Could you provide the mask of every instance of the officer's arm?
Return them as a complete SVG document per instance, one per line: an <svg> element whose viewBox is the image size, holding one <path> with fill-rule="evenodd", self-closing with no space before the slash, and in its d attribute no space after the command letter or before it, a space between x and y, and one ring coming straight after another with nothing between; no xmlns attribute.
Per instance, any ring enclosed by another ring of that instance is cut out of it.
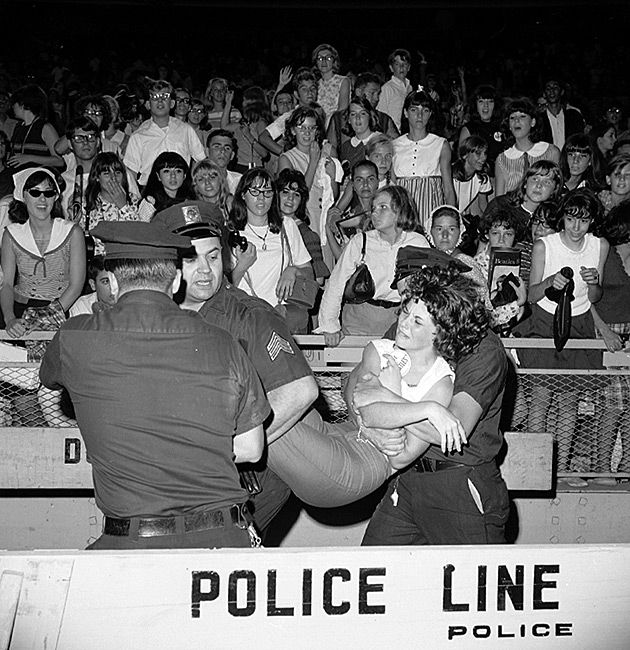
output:
<svg viewBox="0 0 630 650"><path fill-rule="evenodd" d="M59 333L58 331L48 345L40 366L39 375L40 380L44 386L53 390L60 390L64 387L61 381L61 365L59 339Z"/></svg>
<svg viewBox="0 0 630 650"><path fill-rule="evenodd" d="M314 377L309 375L302 377L268 392L267 398L273 412L267 422L266 431L268 444L272 442L281 436L296 423L315 400L318 394L318 388Z"/></svg>
<svg viewBox="0 0 630 650"><path fill-rule="evenodd" d="M259 460L262 454L264 447L264 430L261 424L252 429L234 436L233 443L234 463L250 462L255 462Z"/></svg>

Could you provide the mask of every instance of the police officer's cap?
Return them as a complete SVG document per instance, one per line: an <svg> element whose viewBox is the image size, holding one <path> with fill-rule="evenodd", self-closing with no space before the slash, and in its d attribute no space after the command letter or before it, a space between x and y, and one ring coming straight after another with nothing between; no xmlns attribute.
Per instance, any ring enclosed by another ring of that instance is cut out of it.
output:
<svg viewBox="0 0 630 650"><path fill-rule="evenodd" d="M411 275L422 268L438 266L447 266L452 263L462 272L466 272L471 270L471 268L459 260L437 249L411 246L400 248L397 255L394 280L390 288L395 289L399 281Z"/></svg>
<svg viewBox="0 0 630 650"><path fill-rule="evenodd" d="M157 223L162 225L172 232L178 232L182 227L193 224L207 223L212 225L217 228L221 228L223 220L217 216L216 206L203 201L187 201L175 205L156 213L152 219L151 223Z"/></svg>
<svg viewBox="0 0 630 650"><path fill-rule="evenodd" d="M184 225L174 229L173 232L190 238L192 240L203 239L213 237L221 238L223 234L223 230L220 226L213 223L202 223L192 223Z"/></svg>
<svg viewBox="0 0 630 650"><path fill-rule="evenodd" d="M190 248L191 242L189 237L172 233L161 224L132 221L100 221L89 233L102 241L105 246L105 258L110 259L177 259L178 251Z"/></svg>

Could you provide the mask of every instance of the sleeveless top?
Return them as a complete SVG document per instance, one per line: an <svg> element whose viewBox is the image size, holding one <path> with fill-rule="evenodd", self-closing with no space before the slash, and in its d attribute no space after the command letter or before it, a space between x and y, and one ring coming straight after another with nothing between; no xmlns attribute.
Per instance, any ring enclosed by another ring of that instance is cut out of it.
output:
<svg viewBox="0 0 630 650"><path fill-rule="evenodd" d="M12 223L7 226L6 231L16 258L17 276L17 283L14 288L15 301L27 304L29 299L54 300L63 294L70 282L70 246L71 234L76 225L72 222L61 219L53 219L51 237L46 250L43 254L39 251L28 222L21 224Z"/></svg>
<svg viewBox="0 0 630 650"><path fill-rule="evenodd" d="M416 385L411 385L407 384L403 376L401 386L401 396L406 399L412 402L419 402L437 382L445 377L449 377L454 381L455 374L452 370L447 362L439 355L434 363ZM378 352L381 362L381 369L385 368L387 364L386 354L391 355L395 348L395 342L389 339L372 340L372 343Z"/></svg>
<svg viewBox="0 0 630 650"><path fill-rule="evenodd" d="M621 258L615 246L611 246L604 267L603 293L601 298L596 304L596 309L605 323L630 323L630 278L626 272Z"/></svg>
<svg viewBox="0 0 630 650"><path fill-rule="evenodd" d="M25 125L22 121L17 125L14 130L11 141L12 149L13 154L21 154L43 156L48 156L50 153L48 146L44 141L42 137L42 131L46 123L43 119L38 117L33 120L30 125ZM32 163L28 163L17 168L13 172L27 168Z"/></svg>
<svg viewBox="0 0 630 650"><path fill-rule="evenodd" d="M323 109L326 117L326 128L332 115L338 108L339 95L341 86L346 77L335 73L329 80L319 79L317 102Z"/></svg>
<svg viewBox="0 0 630 650"><path fill-rule="evenodd" d="M518 188L525 175L527 169L534 163L540 160L552 160L550 143L544 142L537 142L526 152L520 151L514 145L500 154L497 158L497 165L503 172L506 179L505 192L506 193Z"/></svg>
<svg viewBox="0 0 630 650"><path fill-rule="evenodd" d="M483 122L478 119L474 119L465 124L471 136L475 135L484 139L488 143L487 158L487 162L490 167L492 175L494 172L494 163L499 154L503 151L505 140L504 136L501 130L501 126L500 122L492 120L489 122Z"/></svg>
<svg viewBox="0 0 630 650"><path fill-rule="evenodd" d="M414 177L441 176L439 164L440 156L445 139L429 132L423 139L416 141L411 140L406 133L393 141L394 155L392 165L392 171L397 178Z"/></svg>
<svg viewBox="0 0 630 650"><path fill-rule="evenodd" d="M571 312L574 317L585 313L590 310L591 303L588 298L588 286L580 275L580 266L597 268L599 262L601 242L600 238L596 237L591 233L587 233L580 251L573 251L563 244L559 233L553 233L542 238L545 245L545 263L543 275L543 280L559 271L564 267L571 267L574 273L573 280L575 284L574 299L571 303ZM548 313L554 314L557 304L544 296L537 304Z"/></svg>

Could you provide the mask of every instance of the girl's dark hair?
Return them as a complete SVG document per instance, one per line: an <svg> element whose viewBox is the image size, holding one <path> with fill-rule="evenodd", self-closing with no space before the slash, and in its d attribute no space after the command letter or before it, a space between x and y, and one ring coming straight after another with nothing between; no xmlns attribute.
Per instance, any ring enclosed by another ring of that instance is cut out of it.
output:
<svg viewBox="0 0 630 650"><path fill-rule="evenodd" d="M265 102L257 101L253 101L242 108L242 123L246 125L252 123L256 123L262 120L268 124L272 121L271 114L267 105Z"/></svg>
<svg viewBox="0 0 630 650"><path fill-rule="evenodd" d="M516 213L511 210L499 210L491 212L486 211L482 217L479 226L479 234L482 241L488 242L488 233L494 226L501 225L514 230L515 234L514 244L523 241L527 239L527 231L525 223Z"/></svg>
<svg viewBox="0 0 630 650"><path fill-rule="evenodd" d="M245 193L251 188L258 188L267 185L274 191L271 205L267 216L269 225L269 230L273 233L279 233L282 225L282 217L278 205L278 200L275 181L270 173L265 168L253 168L246 171L242 176L235 190L232 208L229 215L229 222L236 229L240 231L244 230L247 224L247 219L248 215L247 208L244 198Z"/></svg>
<svg viewBox="0 0 630 650"><path fill-rule="evenodd" d="M455 364L474 350L484 337L488 329L488 314L484 303L473 280L462 274L457 263L451 263L446 267L426 267L411 275L406 286L404 306L415 300L422 300L433 320L436 328L434 345L439 354L451 364Z"/></svg>
<svg viewBox="0 0 630 650"><path fill-rule="evenodd" d="M396 185L390 185L382 188L377 191L375 197L381 194L385 194L390 197L391 207L397 215L397 226L404 231L415 232L426 235L420 221L415 203L411 198L408 192L404 187Z"/></svg>
<svg viewBox="0 0 630 650"><path fill-rule="evenodd" d="M484 150L487 152L488 148L487 141L482 137L475 135L471 135L462 142L458 149L458 159L452 164L452 174L454 179L463 182L471 179L466 176L465 167L465 160L466 156L473 152L480 152ZM489 179L489 169L487 160L482 170L473 174L479 176L484 183Z"/></svg>
<svg viewBox="0 0 630 650"><path fill-rule="evenodd" d="M22 200L12 199L8 209L8 215L11 222L23 224L27 222L29 217L26 205ZM42 171L35 171L26 181L24 185L24 191L31 189L44 182L48 183L51 189L55 189L51 179L49 175ZM51 218L63 218L63 214L60 202L61 198L61 194L55 200L51 213ZM66 185L62 177L54 174L61 193L63 193Z"/></svg>
<svg viewBox="0 0 630 650"><path fill-rule="evenodd" d="M477 101L480 99L490 99L494 100L494 108L491 120L494 122L501 123L502 99L498 94L494 86L487 84L482 84L477 87L471 95L469 101L469 113L471 122L477 122L481 121L478 114L477 107Z"/></svg>
<svg viewBox="0 0 630 650"><path fill-rule="evenodd" d="M616 246L630 242L630 201L625 201L610 210L608 214L604 216L599 231L599 235L606 238L611 246Z"/></svg>
<svg viewBox="0 0 630 650"><path fill-rule="evenodd" d="M278 195L283 189L288 188L300 194L300 202L295 214L297 218L307 225L311 225L307 210L307 204L309 197L309 191L303 174L299 171L288 168L281 170L276 181Z"/></svg>
<svg viewBox="0 0 630 650"><path fill-rule="evenodd" d="M427 131L432 131L437 117L437 112L438 108L435 102L429 94L423 90L417 90L408 94L404 102L403 111L401 122L401 133L407 133L409 128L408 120L403 112L407 110L412 106L422 106L430 109L432 114L427 127Z"/></svg>
<svg viewBox="0 0 630 650"><path fill-rule="evenodd" d="M317 128L316 135L317 140L321 147L325 134L324 121L319 111L311 107L299 106L286 121L284 138L285 140L284 150L287 151L296 146L296 138L292 130L299 126L308 118L312 118L315 122Z"/></svg>
<svg viewBox="0 0 630 650"><path fill-rule="evenodd" d="M579 188L566 194L559 203L553 222L549 224L557 231L564 230L564 216L577 216L581 218L587 217L591 219L588 231L597 233L601 227L603 212L603 206L593 191L586 188Z"/></svg>
<svg viewBox="0 0 630 650"><path fill-rule="evenodd" d="M196 199L192 183L190 169L188 165L181 155L175 152L169 152L160 153L153 163L147 184L142 194L142 198L153 197L155 201L154 205L156 212L165 209L183 201ZM158 173L164 169L172 169L172 168L184 170L184 181L178 190L175 198L169 197L164 188L159 178Z"/></svg>
<svg viewBox="0 0 630 650"><path fill-rule="evenodd" d="M5 148L5 152L4 156L1 160L1 162L6 163L7 160L11 151L11 142L8 136L4 131L0 130L0 141L4 144Z"/></svg>
<svg viewBox="0 0 630 650"><path fill-rule="evenodd" d="M78 99L74 107L75 118L83 117L83 113L89 105L97 106L103 113L103 121L100 129L105 132L111 123L112 119L111 111L109 105L101 94L83 96Z"/></svg>
<svg viewBox="0 0 630 650"><path fill-rule="evenodd" d="M129 204L130 196L127 172L125 167L117 154L110 152L102 152L97 155L92 164L87 184L86 195L86 212L89 213L95 208L97 200L101 190L99 179L101 173L109 170L122 172L122 186L125 191L126 199Z"/></svg>
<svg viewBox="0 0 630 650"><path fill-rule="evenodd" d="M587 169L582 175L580 181L586 181L586 186L592 189L597 189L597 184L594 176L593 167L594 157L593 152L589 138L585 133L576 133L569 136L566 140L561 153L560 166L564 179L569 180L570 174L568 160L568 155L573 152L588 153L590 156L590 163Z"/></svg>
<svg viewBox="0 0 630 650"><path fill-rule="evenodd" d="M593 155L592 160L593 174L598 186L603 188L607 186L606 179L606 170L608 159L600 150L597 144L597 139L601 137L611 129L616 132L616 127L605 120L598 120L591 128L588 135L590 140L592 153Z"/></svg>
<svg viewBox="0 0 630 650"><path fill-rule="evenodd" d="M350 124L349 118L351 106L353 104L357 105L364 109L368 113L369 119L369 127L370 131L374 132L378 130L378 117L375 110L370 103L365 97L359 97L355 95L350 101L348 107L344 113L343 121L341 131L345 136L353 137L355 133Z"/></svg>
<svg viewBox="0 0 630 650"><path fill-rule="evenodd" d="M536 108L530 99L526 97L522 97L514 100L509 103L505 109L502 127L506 135L506 143L508 147L514 145L515 139L510 130L509 125L509 119L511 114L519 112L524 113L535 119L535 123L530 132L529 136L530 140L534 143L540 140L541 130L541 121L537 116Z"/></svg>
<svg viewBox="0 0 630 650"><path fill-rule="evenodd" d="M28 84L17 89L10 98L10 105L17 103L33 113L37 117L47 119L47 108L48 100L45 91L39 86L35 84Z"/></svg>
<svg viewBox="0 0 630 650"><path fill-rule="evenodd" d="M531 228L532 222L535 219L542 219L550 227L555 229L555 218L558 207L558 203L552 200L548 200L539 204L532 215L527 225Z"/></svg>

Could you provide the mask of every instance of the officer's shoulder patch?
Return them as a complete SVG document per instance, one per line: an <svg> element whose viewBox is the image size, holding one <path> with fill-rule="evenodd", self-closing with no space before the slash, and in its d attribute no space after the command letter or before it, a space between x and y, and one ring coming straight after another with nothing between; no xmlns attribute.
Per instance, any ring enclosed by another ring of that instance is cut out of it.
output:
<svg viewBox="0 0 630 650"><path fill-rule="evenodd" d="M294 352L289 342L277 333L278 332L273 331L266 346L271 361L275 361L279 354L284 351L288 354L294 355Z"/></svg>

